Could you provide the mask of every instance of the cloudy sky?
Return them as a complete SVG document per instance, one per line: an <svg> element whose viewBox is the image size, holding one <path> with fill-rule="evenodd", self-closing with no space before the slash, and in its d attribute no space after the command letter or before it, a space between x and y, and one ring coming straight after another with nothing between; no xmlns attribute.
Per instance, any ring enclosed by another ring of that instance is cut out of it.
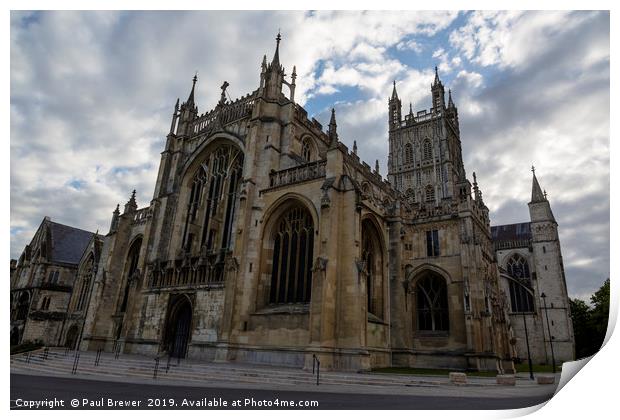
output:
<svg viewBox="0 0 620 420"><path fill-rule="evenodd" d="M570 295L587 299L609 274L609 146L610 20L607 12L485 12L399 12L395 13L267 12L56 12L34 13L11 12L11 258L17 258L46 214L59 222L94 231L106 232L115 203L124 204L135 187L140 207L147 206L152 196L159 162L175 101L188 95L194 73L199 72L196 96L200 114L216 105L223 80L230 82L229 93L234 99L257 88L263 54L272 57L278 28L282 31L281 60L290 75L293 64L297 65L297 100L326 127L331 106L336 107L340 140L351 146L356 139L361 157L370 163L379 156L382 172L386 176L387 138L387 99L394 79L406 109L411 101L414 111L430 107L430 85L435 64L446 87L451 88L459 113L466 171L476 171L494 225L527 221L531 184L530 165L535 165L540 184L547 190L559 227Z"/></svg>

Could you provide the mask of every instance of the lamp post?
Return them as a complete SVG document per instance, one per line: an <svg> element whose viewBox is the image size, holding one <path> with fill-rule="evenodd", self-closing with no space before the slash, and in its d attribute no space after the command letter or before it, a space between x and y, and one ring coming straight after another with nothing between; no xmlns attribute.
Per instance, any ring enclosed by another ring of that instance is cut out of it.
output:
<svg viewBox="0 0 620 420"><path fill-rule="evenodd" d="M551 334L546 301L546 296L544 292L541 295L542 300L543 298L543 303L545 311L546 320L548 331L550 345L552 360L552 370L555 375L556 371L556 366L554 354L553 343L553 338Z"/></svg>
<svg viewBox="0 0 620 420"><path fill-rule="evenodd" d="M525 313L523 310L522 313L526 340L526 344L528 357L528 361L530 377L531 380L534 380L532 362L529 344L529 339L527 325Z"/></svg>

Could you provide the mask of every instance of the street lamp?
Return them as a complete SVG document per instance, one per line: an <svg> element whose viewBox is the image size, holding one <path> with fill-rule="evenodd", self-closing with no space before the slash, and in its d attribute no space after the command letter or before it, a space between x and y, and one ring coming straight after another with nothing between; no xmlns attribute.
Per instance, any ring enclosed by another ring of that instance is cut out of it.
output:
<svg viewBox="0 0 620 420"><path fill-rule="evenodd" d="M526 318L525 313L526 312L522 311L523 321L525 333L527 351L528 357L528 361L530 377L531 380L534 380L533 370L529 342L528 332Z"/></svg>
<svg viewBox="0 0 620 420"><path fill-rule="evenodd" d="M556 366L553 347L553 338L551 334L546 301L546 296L544 292L540 295L543 300L544 310L545 308L546 321L548 330L550 346L551 350L552 362L552 370L555 375L556 371Z"/></svg>

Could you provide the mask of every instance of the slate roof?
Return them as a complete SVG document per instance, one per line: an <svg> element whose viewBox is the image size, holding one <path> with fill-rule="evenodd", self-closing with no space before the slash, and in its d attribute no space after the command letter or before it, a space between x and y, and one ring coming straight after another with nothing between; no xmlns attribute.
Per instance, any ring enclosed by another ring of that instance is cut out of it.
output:
<svg viewBox="0 0 620 420"><path fill-rule="evenodd" d="M492 239L494 243L495 249L509 248L528 247L532 238L530 222L525 222L523 223L510 224L506 225L492 226L491 231Z"/></svg>
<svg viewBox="0 0 620 420"><path fill-rule="evenodd" d="M47 221L50 230L52 242L52 250L51 261L54 262L73 264L77 265L79 262L94 233L73 227L50 221Z"/></svg>

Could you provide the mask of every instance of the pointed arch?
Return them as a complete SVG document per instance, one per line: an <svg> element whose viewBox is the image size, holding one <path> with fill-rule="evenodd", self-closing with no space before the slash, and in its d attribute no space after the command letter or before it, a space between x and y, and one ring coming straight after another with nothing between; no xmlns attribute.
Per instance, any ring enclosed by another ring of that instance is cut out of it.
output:
<svg viewBox="0 0 620 420"><path fill-rule="evenodd" d="M300 303L310 303L312 287L312 270L315 254L315 230L318 223L318 218L315 207L306 198L293 194L287 194L275 202L267 213L267 217L262 237L262 257L261 262L262 286L258 304L276 305Z"/></svg>
<svg viewBox="0 0 620 420"><path fill-rule="evenodd" d="M375 218L370 215L368 215L362 219L361 234L361 259L364 269L362 274L365 278L367 300L367 312L380 318L384 318L385 294L385 259L386 259L383 235Z"/></svg>
<svg viewBox="0 0 620 420"><path fill-rule="evenodd" d="M505 276L508 280L511 308L512 312L517 313L523 313L534 312L534 306L533 291L531 283L531 276L529 264L526 258L522 255L518 253L512 253L505 261L505 270L509 276Z"/></svg>
<svg viewBox="0 0 620 420"><path fill-rule="evenodd" d="M130 287L133 281L137 280L135 275L139 274L139 269L138 265L142 246L142 235L137 235L131 242L125 261L125 265L123 274L124 284L124 289L119 307L119 312L125 312L128 303Z"/></svg>
<svg viewBox="0 0 620 420"><path fill-rule="evenodd" d="M411 143L406 143L405 146L405 156L404 163L408 165L413 163L413 148Z"/></svg>

